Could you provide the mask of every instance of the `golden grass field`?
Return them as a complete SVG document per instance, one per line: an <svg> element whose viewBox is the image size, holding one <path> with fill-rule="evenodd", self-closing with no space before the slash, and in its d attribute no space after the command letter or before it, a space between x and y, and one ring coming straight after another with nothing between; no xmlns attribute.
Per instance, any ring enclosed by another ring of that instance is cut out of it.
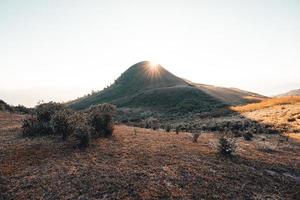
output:
<svg viewBox="0 0 300 200"><path fill-rule="evenodd" d="M300 195L300 140L295 137L286 142L278 143L279 135L255 135L254 141L245 141L241 138L237 139L238 148L236 153L233 157L227 158L218 154L216 146L219 135L211 133L203 133L198 140L198 143L192 143L190 133L183 133L177 134L173 132L169 133L137 128L120 125L116 125L113 139L97 139L85 150L76 149L71 142L62 142L59 138L39 137L31 139L21 137L20 128L22 116L10 114L0 113L0 199L118 199L271 199L297 199ZM270 151L261 151L265 148ZM261 138L266 138L264 142Z"/></svg>
<svg viewBox="0 0 300 200"><path fill-rule="evenodd" d="M247 112L249 112L262 109L271 107L279 105L283 105L300 103L300 96L292 96L290 97L282 97L267 99L262 101L258 103L254 103L240 106L233 106L230 108L234 111L242 113Z"/></svg>

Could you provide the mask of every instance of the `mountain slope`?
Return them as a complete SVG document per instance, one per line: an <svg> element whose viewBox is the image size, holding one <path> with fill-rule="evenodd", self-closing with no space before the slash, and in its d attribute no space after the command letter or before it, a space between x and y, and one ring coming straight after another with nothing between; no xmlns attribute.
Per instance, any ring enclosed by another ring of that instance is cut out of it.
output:
<svg viewBox="0 0 300 200"><path fill-rule="evenodd" d="M300 89L295 89L297 90L292 90L286 93L279 95L278 94L279 97L290 96L300 96Z"/></svg>
<svg viewBox="0 0 300 200"><path fill-rule="evenodd" d="M246 103L259 101L263 96L252 93L234 89L216 87L207 85L195 84L177 77L159 65L154 65L147 61L146 61L135 64L131 67L118 78L113 85L95 94L78 99L70 103L70 106L75 109L85 109L92 105L108 102L115 104L119 107L137 108L141 107L159 111L170 112L190 112L188 111L198 112L209 111L213 109L227 105L236 105Z"/></svg>

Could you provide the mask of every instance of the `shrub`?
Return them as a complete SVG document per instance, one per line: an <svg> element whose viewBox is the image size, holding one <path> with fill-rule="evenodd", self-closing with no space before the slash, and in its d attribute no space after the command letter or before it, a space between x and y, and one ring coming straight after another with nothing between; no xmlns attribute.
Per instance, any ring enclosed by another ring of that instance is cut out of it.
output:
<svg viewBox="0 0 300 200"><path fill-rule="evenodd" d="M200 135L200 133L194 133L193 136L193 143L197 143L197 141Z"/></svg>
<svg viewBox="0 0 300 200"><path fill-rule="evenodd" d="M114 129L113 116L114 113L116 109L114 105L108 104L101 104L103 105L92 106L88 111L88 125L91 126L92 132L96 137L103 136L107 137L112 135Z"/></svg>
<svg viewBox="0 0 300 200"><path fill-rule="evenodd" d="M65 109L65 106L59 103L51 102L47 103L41 104L36 107L36 112L37 120L40 122L50 122L52 117L57 111Z"/></svg>
<svg viewBox="0 0 300 200"><path fill-rule="evenodd" d="M72 134L75 128L76 124L71 121L72 112L69 110L59 110L61 111L57 111L52 117L51 122L51 127L55 135L62 135L62 139L65 141L66 140L68 136Z"/></svg>
<svg viewBox="0 0 300 200"><path fill-rule="evenodd" d="M34 109L28 108L22 105L19 105L14 107L14 111L21 114L31 114L33 110Z"/></svg>
<svg viewBox="0 0 300 200"><path fill-rule="evenodd" d="M148 118L144 120L143 119L144 127L147 129L153 128L151 129L156 130L159 128L159 123L158 119L151 117L149 118Z"/></svg>
<svg viewBox="0 0 300 200"><path fill-rule="evenodd" d="M36 107L35 112L36 116L30 115L27 119L23 120L23 126L22 124L23 130L23 135L26 136L50 135L54 134L57 131L53 129L51 121L56 112L63 110L65 108L62 104L50 102L50 103L41 104ZM57 122L53 124L57 125L58 123L58 118L55 122ZM57 126L54 127L57 128Z"/></svg>
<svg viewBox="0 0 300 200"><path fill-rule="evenodd" d="M170 132L171 131L171 127L172 126L169 125L165 126L165 130L166 132Z"/></svg>
<svg viewBox="0 0 300 200"><path fill-rule="evenodd" d="M30 137L36 135L39 131L37 126L38 122L37 124L37 119L35 117L31 116L29 117L28 117L22 121L22 126L23 136L28 137Z"/></svg>
<svg viewBox="0 0 300 200"><path fill-rule="evenodd" d="M251 141L253 137L253 134L251 132L247 132L243 134L243 138L248 141Z"/></svg>
<svg viewBox="0 0 300 200"><path fill-rule="evenodd" d="M181 128L182 127L178 126L176 128L176 134L179 134Z"/></svg>
<svg viewBox="0 0 300 200"><path fill-rule="evenodd" d="M78 145L80 148L84 148L88 146L90 141L90 137L88 131L85 127L80 126L75 129L74 135L75 137L78 141Z"/></svg>
<svg viewBox="0 0 300 200"><path fill-rule="evenodd" d="M218 149L219 147L219 153L220 151L221 155L225 155L226 156L230 155L235 152L236 147L235 142L235 140L230 138L224 137L224 136L219 139L219 144Z"/></svg>

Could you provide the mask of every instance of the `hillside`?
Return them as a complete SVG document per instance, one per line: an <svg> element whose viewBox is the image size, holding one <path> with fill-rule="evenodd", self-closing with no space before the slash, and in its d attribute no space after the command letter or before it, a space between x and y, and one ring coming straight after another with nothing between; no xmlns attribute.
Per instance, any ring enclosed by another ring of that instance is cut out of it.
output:
<svg viewBox="0 0 300 200"><path fill-rule="evenodd" d="M295 199L299 198L300 164L300 159L299 155L300 147L299 139L291 139L287 142L278 143L279 135L256 135L252 141L246 141L241 138L237 138L238 149L234 157L228 158L220 156L217 151L217 142L220 134L204 133L200 136L198 143L192 143L191 134L182 132L178 134L130 127L121 125L116 126L113 139L100 139L93 142L87 150L74 149L71 142L63 142L59 139L43 137L28 139L20 137L20 128L22 116L5 113L0 113L0 147L1 151L0 180L0 199ZM265 152L263 148L273 148L271 152Z"/></svg>
<svg viewBox="0 0 300 200"><path fill-rule="evenodd" d="M295 89L297 90L292 90L286 93L278 95L279 97L290 96L300 96L300 89Z"/></svg>
<svg viewBox="0 0 300 200"><path fill-rule="evenodd" d="M8 104L4 101L0 99L0 111L12 112L13 111L13 107Z"/></svg>
<svg viewBox="0 0 300 200"><path fill-rule="evenodd" d="M264 97L260 95L235 89L223 88L206 85L195 84L180 78L174 75L165 69L160 65L153 66L151 62L146 61L135 64L131 67L118 78L113 85L95 94L80 98L68 104L75 109L85 109L92 105L103 103L111 103L123 108L138 108L149 109L165 113L188 112L205 112L228 105L237 105L246 103L259 101Z"/></svg>

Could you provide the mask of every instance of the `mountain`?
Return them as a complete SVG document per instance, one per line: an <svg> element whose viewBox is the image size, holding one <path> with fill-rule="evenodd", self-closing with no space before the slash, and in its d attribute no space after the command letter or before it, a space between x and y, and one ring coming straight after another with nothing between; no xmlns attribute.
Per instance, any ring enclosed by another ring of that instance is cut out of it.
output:
<svg viewBox="0 0 300 200"><path fill-rule="evenodd" d="M201 84L196 84L178 77L172 74L160 65L155 65L148 61L143 61L132 66L126 71L109 87L97 93L80 98L69 103L70 107L77 109L85 109L92 105L103 103L111 103L124 108L140 108L149 109L153 111L173 112L205 112L217 108L223 107L227 105L237 105L259 101L264 98L263 96L253 93L232 88L224 88Z"/></svg>
<svg viewBox="0 0 300 200"><path fill-rule="evenodd" d="M300 89L295 89L297 90L292 90L286 93L278 95L278 97L291 96L300 96Z"/></svg>

